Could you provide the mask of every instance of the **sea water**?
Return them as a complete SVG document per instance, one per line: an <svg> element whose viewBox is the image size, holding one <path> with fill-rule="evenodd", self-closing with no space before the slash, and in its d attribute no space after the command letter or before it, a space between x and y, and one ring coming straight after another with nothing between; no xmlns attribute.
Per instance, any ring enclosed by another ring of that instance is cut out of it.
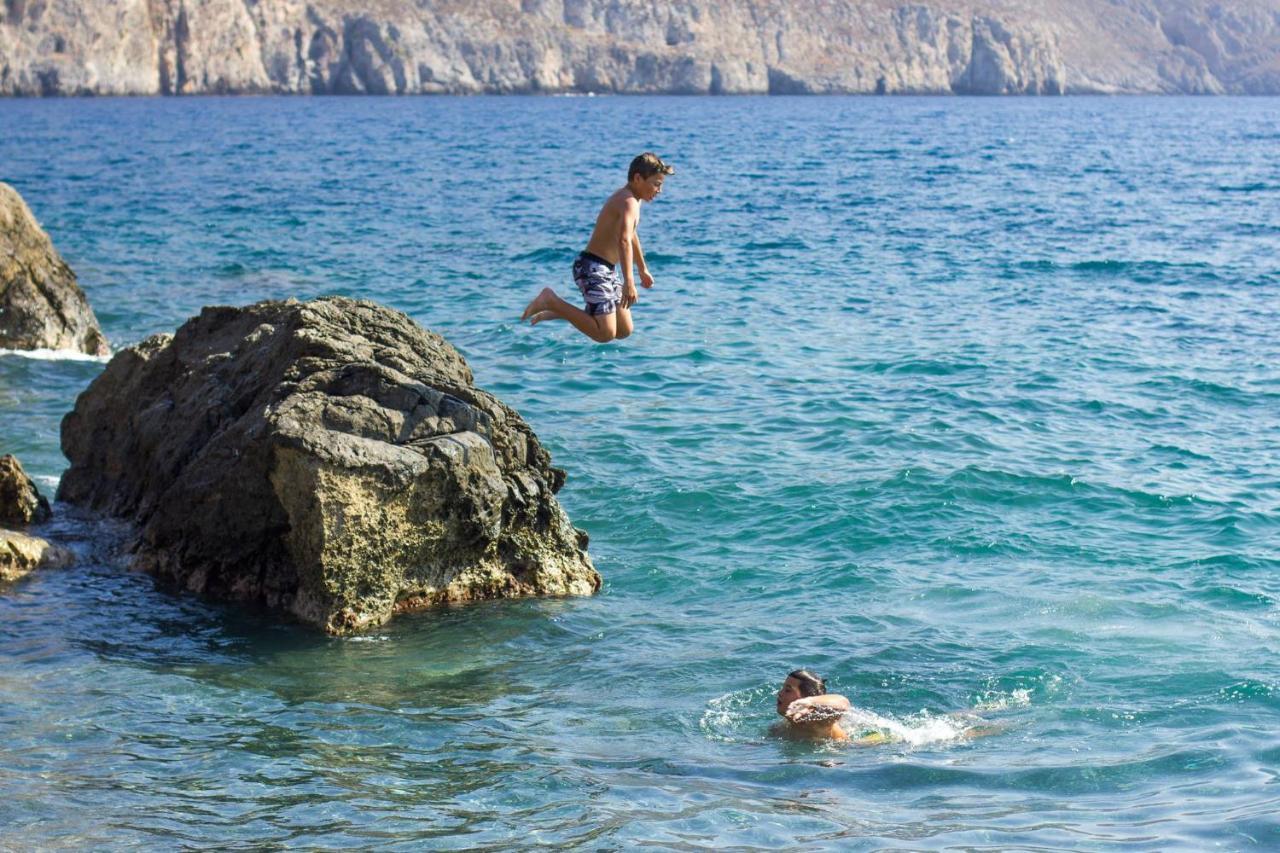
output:
<svg viewBox="0 0 1280 853"><path fill-rule="evenodd" d="M637 98L0 100L0 177L22 193L79 277L115 349L172 329L204 305L335 294L377 299L447 337L466 355L479 384L520 410L569 477L560 496L607 582L596 598L488 603L407 616L357 638L333 639L250 612L166 592L124 567L110 545L120 531L61 513L51 532L79 550L77 568L37 574L0 592L0 847L633 848L1273 849L1280 845L1280 161L1280 102L1275 99ZM629 158L649 148L677 166L660 199L644 208L640 234L657 286L641 293L630 340L596 346L564 324L518 325L520 310L544 285L573 298L569 269L606 194L623 183ZM0 354L0 450L17 453L48 494L64 469L58 422L103 364ZM893 734L891 744L861 749L771 739L774 689L797 666L815 669L855 704L848 726ZM960 737L969 715L998 728L982 739Z"/></svg>

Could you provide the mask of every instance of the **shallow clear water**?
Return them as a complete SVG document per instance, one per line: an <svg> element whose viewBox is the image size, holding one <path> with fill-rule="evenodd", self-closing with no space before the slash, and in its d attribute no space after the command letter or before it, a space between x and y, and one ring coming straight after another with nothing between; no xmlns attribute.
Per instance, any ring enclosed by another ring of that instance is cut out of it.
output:
<svg viewBox="0 0 1280 853"><path fill-rule="evenodd" d="M1276 99L248 99L0 101L0 178L18 187L75 270L116 348L174 327L204 304L335 293L376 298L444 334L467 355L479 383L521 410L570 477L560 499L591 545L607 586L593 599L494 603L403 618L365 637L340 641L158 589L108 556L112 531L62 516L51 533L74 540L83 564L16 583L0 595L0 846L632 847L1274 848L1280 844L1280 750L1274 738L1280 692L1280 102ZM658 150L679 168L640 226L658 287L641 295L632 339L600 348L561 325L516 325L524 302L547 283L569 295L568 269L603 197L643 148ZM63 469L57 422L102 365L0 355L0 451L16 452L49 493ZM787 670L815 668L857 706L850 726L894 731L897 743L861 750L771 740L772 692ZM975 713L1003 730L978 741L955 738L951 711Z"/></svg>

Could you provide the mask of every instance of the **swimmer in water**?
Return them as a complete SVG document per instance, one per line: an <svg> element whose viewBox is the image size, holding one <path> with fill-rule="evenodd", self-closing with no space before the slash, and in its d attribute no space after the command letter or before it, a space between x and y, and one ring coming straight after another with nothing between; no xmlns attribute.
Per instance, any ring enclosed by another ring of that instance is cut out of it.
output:
<svg viewBox="0 0 1280 853"><path fill-rule="evenodd" d="M808 670L800 669L792 672L787 676L776 698L777 713L786 720L786 724L780 724L774 728L775 733L796 739L850 741L849 737L840 724L840 719L851 707L849 700L843 695L827 693L824 680ZM854 743L862 743L864 739L860 739Z"/></svg>
<svg viewBox="0 0 1280 853"><path fill-rule="evenodd" d="M807 740L830 740L846 742L856 746L872 746L890 742L895 739L882 731L872 731L853 739L840 725L841 718L852 708L849 700L844 695L827 693L824 680L808 670L800 669L790 672L776 696L777 713L785 719L785 723L776 725L770 730L775 734L791 738ZM974 738L999 733L1005 727L989 725L970 714L949 715L966 722L967 728L958 735L962 738Z"/></svg>

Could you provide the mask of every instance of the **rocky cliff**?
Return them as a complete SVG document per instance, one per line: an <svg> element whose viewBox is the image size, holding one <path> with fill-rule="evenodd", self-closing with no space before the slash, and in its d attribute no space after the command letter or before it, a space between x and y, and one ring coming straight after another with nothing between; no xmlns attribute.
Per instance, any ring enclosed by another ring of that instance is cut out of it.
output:
<svg viewBox="0 0 1280 853"><path fill-rule="evenodd" d="M401 314L373 303L333 297L307 302L265 302L242 308L207 308L172 335L158 335L118 353L84 393L62 423L62 449L72 464L61 480L58 499L135 522L139 534L133 549L138 566L185 589L219 598L260 603L337 634L381 623L394 614L439 603L512 596L590 594L602 583L587 554L585 534L574 529L553 495L565 479L519 414L473 384L471 371L455 348Z"/></svg>
<svg viewBox="0 0 1280 853"><path fill-rule="evenodd" d="M1280 2L1276 0L1066 0L935 0L919 3L885 0L793 2L786 0L474 0L112 0L0 0L0 95L237 93L242 92L388 94L510 92L835 93L1280 93Z"/></svg>

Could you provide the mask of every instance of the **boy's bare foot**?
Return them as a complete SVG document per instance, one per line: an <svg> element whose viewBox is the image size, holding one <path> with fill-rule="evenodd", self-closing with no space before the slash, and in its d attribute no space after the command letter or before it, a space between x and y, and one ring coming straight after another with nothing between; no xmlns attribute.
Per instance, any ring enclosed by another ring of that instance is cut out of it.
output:
<svg viewBox="0 0 1280 853"><path fill-rule="evenodd" d="M531 325L536 325L541 322L548 320L556 319L559 316L550 311L540 311L530 316L530 321Z"/></svg>
<svg viewBox="0 0 1280 853"><path fill-rule="evenodd" d="M539 293L526 307L521 317L522 322L529 319L535 315L544 312L550 305L548 297L555 295L550 287L542 289Z"/></svg>

